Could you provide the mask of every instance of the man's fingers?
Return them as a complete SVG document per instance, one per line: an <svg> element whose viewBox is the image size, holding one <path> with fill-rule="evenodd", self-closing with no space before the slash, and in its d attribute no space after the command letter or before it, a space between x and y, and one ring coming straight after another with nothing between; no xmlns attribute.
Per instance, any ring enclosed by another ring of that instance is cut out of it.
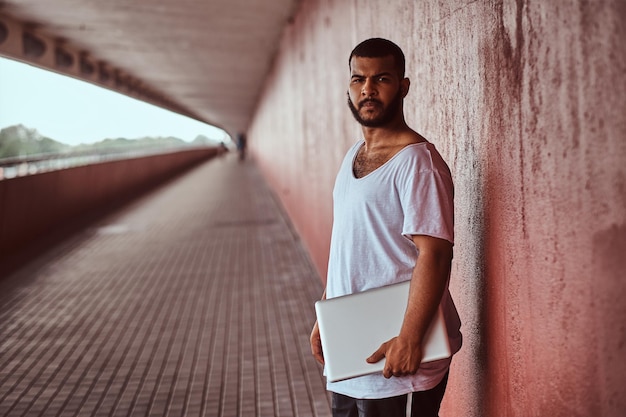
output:
<svg viewBox="0 0 626 417"><path fill-rule="evenodd" d="M320 364L324 365L324 359L323 352L321 344L321 340L319 332L319 328L317 322L316 322L313 329L310 337L311 351L314 357Z"/></svg>
<svg viewBox="0 0 626 417"><path fill-rule="evenodd" d="M324 363L324 359L323 352L321 346L321 344L312 344L312 353L315 358L319 363L323 365Z"/></svg>
<svg viewBox="0 0 626 417"><path fill-rule="evenodd" d="M385 358L386 354L386 343L382 345L381 345L377 351L376 351L369 357L365 360L369 363L376 363Z"/></svg>

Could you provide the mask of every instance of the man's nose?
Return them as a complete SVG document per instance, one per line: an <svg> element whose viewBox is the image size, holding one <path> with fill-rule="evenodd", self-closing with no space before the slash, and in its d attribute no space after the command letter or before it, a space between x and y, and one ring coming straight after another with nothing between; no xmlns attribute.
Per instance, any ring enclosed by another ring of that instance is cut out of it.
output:
<svg viewBox="0 0 626 417"><path fill-rule="evenodd" d="M361 92L362 96L366 96L367 97L371 96L376 95L377 91L376 92L375 86L372 80L366 79L364 83L363 84Z"/></svg>

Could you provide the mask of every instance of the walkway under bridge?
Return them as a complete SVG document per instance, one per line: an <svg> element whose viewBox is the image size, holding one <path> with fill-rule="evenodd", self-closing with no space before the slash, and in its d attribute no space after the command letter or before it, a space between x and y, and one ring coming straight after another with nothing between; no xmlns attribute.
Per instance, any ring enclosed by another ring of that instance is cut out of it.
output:
<svg viewBox="0 0 626 417"><path fill-rule="evenodd" d="M241 163L231 154L209 160L69 238L0 282L0 416L330 416L330 406L320 368L310 354L308 338L314 319L314 303L321 295L322 285L288 219L251 160Z"/></svg>

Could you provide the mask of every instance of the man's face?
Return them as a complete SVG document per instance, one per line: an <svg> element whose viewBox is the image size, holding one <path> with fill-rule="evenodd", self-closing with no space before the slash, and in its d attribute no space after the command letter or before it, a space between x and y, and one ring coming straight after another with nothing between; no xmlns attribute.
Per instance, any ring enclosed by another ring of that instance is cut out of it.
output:
<svg viewBox="0 0 626 417"><path fill-rule="evenodd" d="M354 56L351 60L351 76L348 94L348 104L357 122L366 127L380 127L388 124L401 114L403 98L408 90L408 79L401 79L395 66L393 56L378 58L367 58Z"/></svg>

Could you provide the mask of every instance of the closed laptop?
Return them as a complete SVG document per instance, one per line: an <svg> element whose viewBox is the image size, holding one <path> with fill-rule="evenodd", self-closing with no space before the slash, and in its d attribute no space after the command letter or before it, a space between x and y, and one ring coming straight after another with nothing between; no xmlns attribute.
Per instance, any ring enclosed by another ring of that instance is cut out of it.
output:
<svg viewBox="0 0 626 417"><path fill-rule="evenodd" d="M385 359L373 364L366 363L366 359L379 348L381 344L398 335L400 331L407 305L410 281L340 297L317 301L315 305L325 363L325 374L331 382L383 371ZM444 318L440 307L437 312L425 336L422 363L450 357L451 353Z"/></svg>

